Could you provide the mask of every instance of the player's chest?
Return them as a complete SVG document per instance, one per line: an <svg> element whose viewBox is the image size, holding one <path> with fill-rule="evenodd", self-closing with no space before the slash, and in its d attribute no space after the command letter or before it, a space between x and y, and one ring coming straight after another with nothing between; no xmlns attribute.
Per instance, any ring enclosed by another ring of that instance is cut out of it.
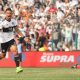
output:
<svg viewBox="0 0 80 80"><path fill-rule="evenodd" d="M12 22L4 21L3 24L2 28L3 27L4 28L14 27L15 25L15 23L11 21Z"/></svg>

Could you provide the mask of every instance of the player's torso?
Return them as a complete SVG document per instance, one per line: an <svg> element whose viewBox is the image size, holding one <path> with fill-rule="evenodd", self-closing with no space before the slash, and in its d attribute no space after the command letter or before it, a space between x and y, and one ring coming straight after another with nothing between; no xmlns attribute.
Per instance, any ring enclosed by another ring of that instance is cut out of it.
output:
<svg viewBox="0 0 80 80"><path fill-rule="evenodd" d="M12 19L10 20L12 21L3 20L1 24L1 28L2 28L0 32L0 43L4 43L10 41L12 39L14 39L14 27L17 25L16 20Z"/></svg>

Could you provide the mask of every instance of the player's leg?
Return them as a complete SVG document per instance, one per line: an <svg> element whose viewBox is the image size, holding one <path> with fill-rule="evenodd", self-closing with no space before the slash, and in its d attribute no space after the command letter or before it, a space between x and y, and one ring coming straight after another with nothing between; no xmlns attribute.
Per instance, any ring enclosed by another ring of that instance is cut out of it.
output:
<svg viewBox="0 0 80 80"><path fill-rule="evenodd" d="M20 58L20 65L21 67L22 59L22 44L20 43L18 43L17 46L18 53Z"/></svg>
<svg viewBox="0 0 80 80"><path fill-rule="evenodd" d="M0 56L0 60L4 58L5 58L6 54L7 51L9 47L7 43L8 42L4 43L1 43L1 51Z"/></svg>
<svg viewBox="0 0 80 80"><path fill-rule="evenodd" d="M18 45L15 44L11 45L10 50L12 53L13 51L14 57L14 58L16 66L16 71L17 73L23 71L21 67L20 66L20 57L18 53L17 46Z"/></svg>

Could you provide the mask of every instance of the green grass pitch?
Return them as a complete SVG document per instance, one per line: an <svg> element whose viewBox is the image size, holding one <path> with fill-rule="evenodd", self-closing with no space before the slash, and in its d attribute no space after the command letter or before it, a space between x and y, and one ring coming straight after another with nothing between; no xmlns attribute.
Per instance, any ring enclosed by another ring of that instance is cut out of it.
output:
<svg viewBox="0 0 80 80"><path fill-rule="evenodd" d="M68 68L69 69L65 68L24 68L24 71L23 72L18 74L15 72L15 68L0 68L0 80L80 80L80 70L78 69L70 69Z"/></svg>

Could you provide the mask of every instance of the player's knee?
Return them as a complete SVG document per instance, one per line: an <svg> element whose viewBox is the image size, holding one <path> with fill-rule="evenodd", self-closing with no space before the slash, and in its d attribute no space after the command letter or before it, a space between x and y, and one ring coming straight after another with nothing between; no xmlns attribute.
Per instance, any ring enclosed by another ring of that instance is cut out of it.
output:
<svg viewBox="0 0 80 80"><path fill-rule="evenodd" d="M12 45L10 49L11 52L17 52L17 46L13 45Z"/></svg>
<svg viewBox="0 0 80 80"><path fill-rule="evenodd" d="M12 45L10 48L10 51L13 52L13 53L15 57L18 53L17 46L16 45Z"/></svg>

